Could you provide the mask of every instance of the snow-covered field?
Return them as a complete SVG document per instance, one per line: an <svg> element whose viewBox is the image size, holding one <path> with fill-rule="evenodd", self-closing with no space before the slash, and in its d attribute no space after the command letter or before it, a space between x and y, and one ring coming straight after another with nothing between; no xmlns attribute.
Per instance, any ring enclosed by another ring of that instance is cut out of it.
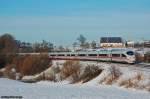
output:
<svg viewBox="0 0 150 99"><path fill-rule="evenodd" d="M135 66L126 66L118 64L112 64L89 62L79 62L82 64L83 68L89 65L95 65L103 69L103 72L99 75L91 80L85 83L77 82L79 83L73 84L69 84L71 80L67 79L62 81L58 80L58 82L46 81L42 81L35 83L25 83L5 78L0 78L0 96L21 96L25 99L150 99L150 92L146 89L150 89L150 73L149 68L147 72L147 70ZM122 73L122 75L120 75L119 79L115 80L109 85L105 84L107 80L111 77L110 72L110 67L111 65L117 67ZM133 86L128 88L124 87L129 84L128 83L123 86L118 85L124 81L130 81ZM62 67L62 64L66 61L53 61L53 67L57 66ZM30 76L24 76L23 78L24 80L33 79L44 73L39 73L41 74ZM45 75L51 75L53 74L52 69L51 67L44 71ZM137 79L137 78L140 73L139 79ZM105 80L103 79L108 78Z"/></svg>
<svg viewBox="0 0 150 99"><path fill-rule="evenodd" d="M84 85L78 84L67 84L67 82L55 83L51 82L43 81L36 83L31 84L19 82L17 81L11 80L4 78L0 78L0 96L23 96L23 99L150 99L150 93L145 91L128 90L121 88L113 86L109 86L101 85L98 86L85 84Z"/></svg>

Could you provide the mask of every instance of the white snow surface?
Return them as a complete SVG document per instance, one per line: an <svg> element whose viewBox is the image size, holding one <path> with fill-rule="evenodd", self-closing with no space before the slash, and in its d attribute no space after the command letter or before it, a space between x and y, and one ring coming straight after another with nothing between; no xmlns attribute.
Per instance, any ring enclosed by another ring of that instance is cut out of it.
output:
<svg viewBox="0 0 150 99"><path fill-rule="evenodd" d="M114 64L99 63L91 62L79 62L84 66L83 70L86 66L90 65L94 65L98 66L103 69L104 69L102 73L90 81L83 84L80 83L76 84L68 84L71 82L68 80L61 81L57 80L60 82L41 81L36 83L25 83L5 78L0 78L0 96L21 96L25 99L150 99L150 92L143 90L131 89L133 90L127 89L126 89L117 85L120 81L136 77L139 73L142 73L143 77L143 79L136 83L141 86L146 86L150 84L150 72L143 71L139 70L139 68L131 66L127 67L123 66L124 65L119 66L119 64L115 64L119 69L123 73L118 80L111 85L107 85L101 84L99 82L110 75L110 69L109 71L110 66ZM53 66L57 66L62 67L62 64L66 61L53 61ZM43 72L42 73L39 74L34 76L26 76L22 79L33 79L37 77L38 76L43 74ZM51 75L51 68L48 68L44 73L48 75Z"/></svg>
<svg viewBox="0 0 150 99"><path fill-rule="evenodd" d="M69 84L66 82L58 82L56 83L47 81L43 81L36 83L31 84L29 83L24 83L13 80L10 80L6 78L0 78L0 96L22 96L23 98L24 99L150 99L150 93L145 91L127 90L123 88L115 87L117 86L113 86L97 85L99 86L84 84Z"/></svg>

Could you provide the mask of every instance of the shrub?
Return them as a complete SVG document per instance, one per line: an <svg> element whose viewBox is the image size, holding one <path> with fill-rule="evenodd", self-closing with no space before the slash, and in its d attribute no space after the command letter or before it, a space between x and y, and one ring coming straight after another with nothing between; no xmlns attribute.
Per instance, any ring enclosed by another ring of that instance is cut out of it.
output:
<svg viewBox="0 0 150 99"><path fill-rule="evenodd" d="M0 55L0 69L5 67L6 63L6 61L3 55Z"/></svg>
<svg viewBox="0 0 150 99"><path fill-rule="evenodd" d="M109 77L106 78L105 81L106 79L106 84L111 84L118 79L121 74L122 76L122 74L119 68L114 67L116 66L111 66L109 69L110 74Z"/></svg>
<svg viewBox="0 0 150 99"><path fill-rule="evenodd" d="M133 84L132 79L128 79L125 84L125 87L128 88L134 87L134 82Z"/></svg>
<svg viewBox="0 0 150 99"><path fill-rule="evenodd" d="M79 61L66 61L63 65L63 66L60 72L61 78L61 79L65 79L70 76L72 76L73 81L71 82L74 82L78 80L79 79L80 69L81 65L80 65Z"/></svg>
<svg viewBox="0 0 150 99"><path fill-rule="evenodd" d="M147 52L144 57L146 59L143 59L147 62L150 62L150 52Z"/></svg>
<svg viewBox="0 0 150 99"><path fill-rule="evenodd" d="M20 74L24 76L27 75L34 75L39 73L46 69L50 66L51 66L51 60L49 60L48 55L44 55L40 54L41 55L31 55L19 56L15 56L10 64L6 66L5 76L10 76L9 73L11 69L11 68L15 68L15 69L17 73L22 73Z"/></svg>
<svg viewBox="0 0 150 99"><path fill-rule="evenodd" d="M14 65L8 64L7 64L3 73L5 77L12 79L16 79L16 71L14 67Z"/></svg>
<svg viewBox="0 0 150 99"><path fill-rule="evenodd" d="M19 66L19 67L21 74L26 75L32 75L37 74L41 72L49 67L50 67L50 61L47 55L43 55L35 56L37 55L32 55L27 57L23 60L22 65L23 66Z"/></svg>
<svg viewBox="0 0 150 99"><path fill-rule="evenodd" d="M138 85L138 82L142 80L143 78L143 74L139 72L139 74L138 72L135 76L131 77L127 78L129 79L122 79L119 84L121 86L125 86L127 88L140 88L142 86Z"/></svg>
<svg viewBox="0 0 150 99"><path fill-rule="evenodd" d="M87 66L84 71L82 75L80 77L80 81L82 81L84 83L94 78L99 75L102 71L103 70L98 68L100 67L93 65L91 66Z"/></svg>
<svg viewBox="0 0 150 99"><path fill-rule="evenodd" d="M143 79L144 78L142 73L140 72L139 71L134 79L138 80L139 81Z"/></svg>
<svg viewBox="0 0 150 99"><path fill-rule="evenodd" d="M0 71L0 77L3 77L3 72Z"/></svg>
<svg viewBox="0 0 150 99"><path fill-rule="evenodd" d="M22 68L23 62L25 58L30 57L28 56L15 56L12 61L11 64L13 64L17 67L15 67L17 72L20 72Z"/></svg>
<svg viewBox="0 0 150 99"><path fill-rule="evenodd" d="M150 93L150 83L147 88L147 89Z"/></svg>
<svg viewBox="0 0 150 99"><path fill-rule="evenodd" d="M144 60L144 55L142 55L138 53L135 54L136 60L138 62L143 62Z"/></svg>
<svg viewBox="0 0 150 99"><path fill-rule="evenodd" d="M60 68L57 66L58 67L52 66L49 70L44 72L43 74L44 80L57 81L56 77L56 73L57 75L60 71Z"/></svg>

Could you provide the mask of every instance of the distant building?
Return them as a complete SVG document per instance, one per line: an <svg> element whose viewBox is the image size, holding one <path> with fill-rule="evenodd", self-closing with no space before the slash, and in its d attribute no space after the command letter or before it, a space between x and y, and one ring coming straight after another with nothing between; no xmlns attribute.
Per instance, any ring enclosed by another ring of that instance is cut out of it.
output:
<svg viewBox="0 0 150 99"><path fill-rule="evenodd" d="M125 43L121 37L101 37L100 40L100 47L109 47L116 48L125 47Z"/></svg>
<svg viewBox="0 0 150 99"><path fill-rule="evenodd" d="M127 46L128 47L134 47L134 41L128 41L126 42Z"/></svg>
<svg viewBox="0 0 150 99"><path fill-rule="evenodd" d="M150 41L144 41L143 44L144 42L143 47L150 48Z"/></svg>

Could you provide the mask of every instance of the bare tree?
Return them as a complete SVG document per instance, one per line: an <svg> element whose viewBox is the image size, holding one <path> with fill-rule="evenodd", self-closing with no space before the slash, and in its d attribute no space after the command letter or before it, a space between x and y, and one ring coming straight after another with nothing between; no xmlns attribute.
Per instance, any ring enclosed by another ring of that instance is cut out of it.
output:
<svg viewBox="0 0 150 99"><path fill-rule="evenodd" d="M15 40L13 36L9 34L5 34L1 36L0 37L0 53L15 53L17 49L16 41Z"/></svg>
<svg viewBox="0 0 150 99"><path fill-rule="evenodd" d="M94 50L96 47L96 42L94 41L91 42L91 46Z"/></svg>
<svg viewBox="0 0 150 99"><path fill-rule="evenodd" d="M33 46L33 51L36 52L50 52L54 50L54 48L53 44L47 41L44 40L40 43L34 43Z"/></svg>
<svg viewBox="0 0 150 99"><path fill-rule="evenodd" d="M86 49L90 48L90 45L87 41L83 46L84 49Z"/></svg>
<svg viewBox="0 0 150 99"><path fill-rule="evenodd" d="M3 34L5 35L0 36L0 68L4 67L6 64L6 63L10 63L11 62L13 57L17 51L17 46L16 41L12 35L8 34Z"/></svg>
<svg viewBox="0 0 150 99"><path fill-rule="evenodd" d="M77 39L79 42L81 47L84 48L84 46L86 42L86 38L81 34Z"/></svg>

